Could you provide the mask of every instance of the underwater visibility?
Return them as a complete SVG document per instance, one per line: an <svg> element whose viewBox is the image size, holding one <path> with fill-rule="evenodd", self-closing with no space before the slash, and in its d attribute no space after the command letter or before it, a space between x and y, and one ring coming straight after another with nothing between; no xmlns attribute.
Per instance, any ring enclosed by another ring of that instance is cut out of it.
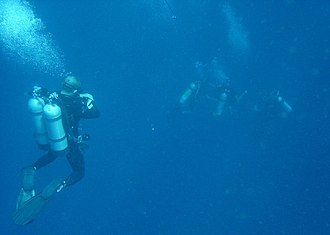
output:
<svg viewBox="0 0 330 235"><path fill-rule="evenodd" d="M0 73L2 92L0 122L1 190L0 234L140 235L204 235L259 235L330 234L329 216L330 212L330 137L330 88L329 84L330 70L330 4L329 0L309 1L285 0L272 1L212 0L178 1L174 0L52 1L24 0L0 0Z"/></svg>

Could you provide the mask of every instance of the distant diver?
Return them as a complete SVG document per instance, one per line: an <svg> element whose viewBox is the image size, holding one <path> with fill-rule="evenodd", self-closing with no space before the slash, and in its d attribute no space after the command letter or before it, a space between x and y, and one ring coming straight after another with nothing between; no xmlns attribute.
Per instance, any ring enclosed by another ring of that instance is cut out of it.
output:
<svg viewBox="0 0 330 235"><path fill-rule="evenodd" d="M200 62L195 62L195 67L199 76L199 79L192 82L188 86L180 97L179 102L180 109L183 114L187 113L191 113L197 104L201 104L202 106L210 104L213 108L212 114L215 119L220 119L226 108L232 109L230 108L239 102L248 91L244 91L240 96L234 94L231 87L231 81L221 69L216 58L214 58L209 66L207 71L205 71L206 64L205 66Z"/></svg>
<svg viewBox="0 0 330 235"><path fill-rule="evenodd" d="M267 119L276 117L283 118L287 118L288 116L293 110L292 106L290 105L286 99L282 96L278 90L276 90L271 92L267 95L262 98L260 103L259 103L254 106L254 110L259 113L261 112L263 115L267 117Z"/></svg>

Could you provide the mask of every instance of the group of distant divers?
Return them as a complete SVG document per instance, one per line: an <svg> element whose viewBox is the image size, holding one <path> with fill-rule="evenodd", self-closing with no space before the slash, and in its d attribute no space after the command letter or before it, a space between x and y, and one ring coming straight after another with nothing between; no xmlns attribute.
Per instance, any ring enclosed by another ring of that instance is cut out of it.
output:
<svg viewBox="0 0 330 235"><path fill-rule="evenodd" d="M220 119L225 110L230 110L236 104L238 104L247 93L246 90L239 94L236 94L231 87L231 80L221 69L216 57L214 58L208 66L196 61L195 66L199 75L199 79L192 81L182 94L179 101L179 109L182 114L187 114L192 113L196 110L198 110L198 106L205 105L207 101L215 106L211 112L215 119ZM279 90L274 90L265 96L258 98L259 102L253 105L252 110L267 115L276 116L280 118L286 118L292 111L292 107L280 93Z"/></svg>

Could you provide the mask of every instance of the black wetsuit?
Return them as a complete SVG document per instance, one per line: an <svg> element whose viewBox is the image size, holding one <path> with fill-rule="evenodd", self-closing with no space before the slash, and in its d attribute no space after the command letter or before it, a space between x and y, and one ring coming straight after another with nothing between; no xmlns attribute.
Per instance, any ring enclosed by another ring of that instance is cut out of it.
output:
<svg viewBox="0 0 330 235"><path fill-rule="evenodd" d="M94 101L86 97L82 97L78 95L74 97L59 95L58 103L62 110L62 116L64 128L67 134L68 142L69 147L62 152L56 152L49 150L48 153L39 158L33 165L37 170L47 165L53 161L60 156L65 155L72 169L72 172L65 180L66 185L71 185L81 180L84 176L85 169L84 158L82 151L80 147L81 143L78 142L79 133L78 129L79 125L79 121L82 119L90 119L99 117L100 113L96 106L95 107Z"/></svg>

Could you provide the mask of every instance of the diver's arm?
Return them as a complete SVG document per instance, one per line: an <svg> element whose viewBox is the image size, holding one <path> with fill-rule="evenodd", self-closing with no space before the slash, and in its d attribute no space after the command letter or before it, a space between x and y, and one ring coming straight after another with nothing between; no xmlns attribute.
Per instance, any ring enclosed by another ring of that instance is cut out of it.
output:
<svg viewBox="0 0 330 235"><path fill-rule="evenodd" d="M92 109L87 110L89 111L84 112L83 117L85 119L91 119L100 117L100 112L98 108L97 108L95 104L94 104Z"/></svg>
<svg viewBox="0 0 330 235"><path fill-rule="evenodd" d="M81 117L85 119L90 119L97 118L100 116L100 112L96 105L95 104L94 99L92 95L87 93L83 93L85 94L80 94L81 100L82 100L82 104Z"/></svg>
<svg viewBox="0 0 330 235"><path fill-rule="evenodd" d="M236 94L234 97L235 101L235 103L239 103L243 97L247 94L247 90L246 90L239 95Z"/></svg>

